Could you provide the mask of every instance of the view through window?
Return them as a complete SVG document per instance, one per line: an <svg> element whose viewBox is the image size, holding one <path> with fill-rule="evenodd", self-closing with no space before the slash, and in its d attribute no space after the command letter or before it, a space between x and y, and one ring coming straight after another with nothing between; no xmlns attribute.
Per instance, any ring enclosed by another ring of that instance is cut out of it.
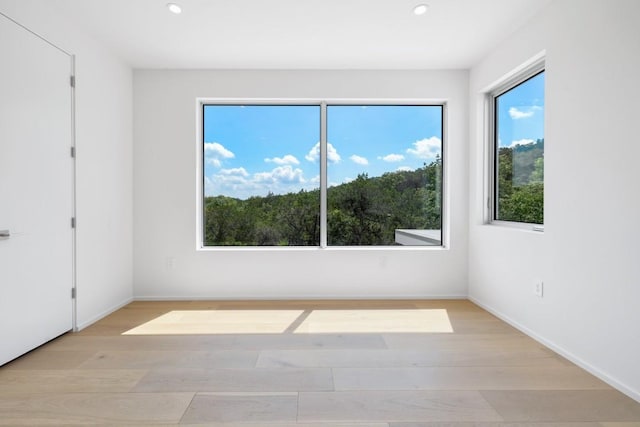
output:
<svg viewBox="0 0 640 427"><path fill-rule="evenodd" d="M441 240L442 117L442 106L421 106L403 105L384 106L328 105L327 110L328 141L333 145L329 146L327 211L328 245L344 246L375 245L392 245L402 242L415 245L440 244ZM345 154L345 161L336 161L338 152Z"/></svg>
<svg viewBox="0 0 640 427"><path fill-rule="evenodd" d="M442 213L443 105L268 105L204 104L202 108L203 120L203 246L320 246L323 240L330 246L441 245ZM326 216L321 215L321 188L326 188ZM322 161L326 162L326 178L321 173Z"/></svg>
<svg viewBox="0 0 640 427"><path fill-rule="evenodd" d="M536 224L543 224L544 190L544 70L540 72L494 97L495 143L496 151L494 155L494 219L498 220Z"/></svg>

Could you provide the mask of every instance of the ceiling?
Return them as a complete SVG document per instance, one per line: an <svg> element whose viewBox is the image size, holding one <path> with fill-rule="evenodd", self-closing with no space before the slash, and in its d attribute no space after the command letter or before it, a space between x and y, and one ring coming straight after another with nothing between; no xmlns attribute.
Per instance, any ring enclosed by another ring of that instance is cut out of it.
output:
<svg viewBox="0 0 640 427"><path fill-rule="evenodd" d="M112 50L135 68L350 69L469 69L547 4L550 0L41 0L48 7L54 8ZM430 5L427 13L421 16L413 15L413 8L422 2ZM170 1L177 3L183 8L179 16L169 12L166 5Z"/></svg>

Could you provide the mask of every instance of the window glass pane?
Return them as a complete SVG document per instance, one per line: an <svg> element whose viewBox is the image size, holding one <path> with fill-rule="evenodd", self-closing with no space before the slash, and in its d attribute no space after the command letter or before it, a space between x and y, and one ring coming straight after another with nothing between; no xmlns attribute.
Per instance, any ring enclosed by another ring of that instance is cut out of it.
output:
<svg viewBox="0 0 640 427"><path fill-rule="evenodd" d="M442 155L442 138L443 106L396 105L392 106L370 105L329 105L327 109L327 179L328 183L327 212L328 244L338 246L383 245L441 245Z"/></svg>
<svg viewBox="0 0 640 427"><path fill-rule="evenodd" d="M495 192L497 193L494 217L499 220L538 224L543 224L544 164L544 71L538 74L495 98L495 121L497 154L495 168Z"/></svg>
<svg viewBox="0 0 640 427"><path fill-rule="evenodd" d="M258 105L203 105L203 154L204 186L203 221L205 246L291 246L319 245L319 205L319 172L320 106Z"/></svg>

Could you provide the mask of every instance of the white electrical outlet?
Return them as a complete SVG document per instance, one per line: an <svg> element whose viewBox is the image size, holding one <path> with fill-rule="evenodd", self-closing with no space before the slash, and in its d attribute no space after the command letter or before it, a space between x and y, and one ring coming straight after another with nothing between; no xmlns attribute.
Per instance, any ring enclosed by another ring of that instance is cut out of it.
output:
<svg viewBox="0 0 640 427"><path fill-rule="evenodd" d="M533 281L533 288L534 294L538 297L542 298L544 293L544 285L542 280L538 279L537 279Z"/></svg>

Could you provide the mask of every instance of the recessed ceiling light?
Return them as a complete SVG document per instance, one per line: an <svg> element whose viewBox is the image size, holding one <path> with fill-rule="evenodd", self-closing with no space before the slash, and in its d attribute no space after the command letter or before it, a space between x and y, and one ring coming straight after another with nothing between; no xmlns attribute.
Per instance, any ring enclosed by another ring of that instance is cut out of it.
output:
<svg viewBox="0 0 640 427"><path fill-rule="evenodd" d="M422 15L426 13L429 7L429 5L425 4L419 4L413 9L413 13L416 15Z"/></svg>
<svg viewBox="0 0 640 427"><path fill-rule="evenodd" d="M182 8L177 4L173 3L169 3L166 5L169 10L170 11L175 14L179 14L182 12Z"/></svg>

